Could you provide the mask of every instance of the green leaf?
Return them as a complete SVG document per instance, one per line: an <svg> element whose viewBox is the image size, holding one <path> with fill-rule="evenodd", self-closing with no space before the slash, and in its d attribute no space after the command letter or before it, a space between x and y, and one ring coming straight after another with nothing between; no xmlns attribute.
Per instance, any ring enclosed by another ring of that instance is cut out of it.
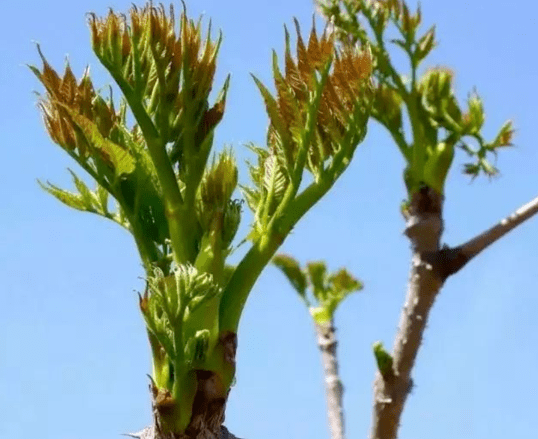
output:
<svg viewBox="0 0 538 439"><path fill-rule="evenodd" d="M512 146L512 143L511 143L514 132L513 122L509 120L509 121L505 122L501 128L493 143L494 148Z"/></svg>
<svg viewBox="0 0 538 439"><path fill-rule="evenodd" d="M326 286L326 264L322 261L318 261L314 262L307 263L307 270L309 277L310 282L313 287L313 291L315 296L319 302L323 302L326 298L327 287Z"/></svg>
<svg viewBox="0 0 538 439"><path fill-rule="evenodd" d="M224 213L224 217L222 231L222 240L224 248L228 248L231 244L238 230L241 218L242 206L242 200L231 200L228 204Z"/></svg>
<svg viewBox="0 0 538 439"><path fill-rule="evenodd" d="M215 285L196 295L191 298L188 304L188 310L190 315L200 308L203 304L209 304L211 300L217 298L222 294L223 290Z"/></svg>
<svg viewBox="0 0 538 439"><path fill-rule="evenodd" d="M472 134L478 133L481 129L485 121L485 117L483 105L481 98L477 94L473 94L469 97L468 104L469 109L468 114L466 132Z"/></svg>
<svg viewBox="0 0 538 439"><path fill-rule="evenodd" d="M86 206L96 210L98 209L98 200L96 196L86 185L72 170L68 168L68 170L71 174L76 188L80 194Z"/></svg>
<svg viewBox="0 0 538 439"><path fill-rule="evenodd" d="M56 102L60 105L67 111L72 119L82 132L88 141L94 148L102 151L111 162L117 176L124 174L129 174L133 172L135 168L135 160L128 151L117 144L102 136L96 124L86 117L78 113L62 103Z"/></svg>
<svg viewBox="0 0 538 439"><path fill-rule="evenodd" d="M143 140L139 142L136 140L134 135L122 124L118 124L117 126L122 134L127 146L130 150L136 162L137 167L139 167L144 175L151 179L151 181L154 186L158 186L158 179L156 170L147 148Z"/></svg>
<svg viewBox="0 0 538 439"><path fill-rule="evenodd" d="M38 183L42 189L52 195L60 201L68 206L81 211L94 211L85 202L82 196L78 194L66 191L54 185L49 182L45 185L40 181L38 179Z"/></svg>
<svg viewBox="0 0 538 439"><path fill-rule="evenodd" d="M260 201L261 199L261 194L255 189L247 187L248 186L239 185L240 188L243 195L250 209L254 212L256 212Z"/></svg>
<svg viewBox="0 0 538 439"><path fill-rule="evenodd" d="M332 286L332 290L339 295L344 297L353 292L361 290L363 288L363 284L358 280L348 273L347 269L340 269L340 270L328 277L328 281Z"/></svg>
<svg viewBox="0 0 538 439"><path fill-rule="evenodd" d="M275 142L275 146L279 149L278 153L282 155L285 159L285 165L289 172L293 170L294 148L290 146L291 141L300 138L301 132L303 128L304 124L303 118L299 109L297 98L283 76L278 66L278 59L275 51L273 51L273 75L277 92L278 104L280 111L289 129L283 138L278 129L276 134L280 134L280 138L281 142Z"/></svg>
<svg viewBox="0 0 538 439"><path fill-rule="evenodd" d="M192 337L190 337L185 346L185 355L187 362L191 363L196 362L202 362L205 360L210 339L210 331L206 329L197 331Z"/></svg>
<svg viewBox="0 0 538 439"><path fill-rule="evenodd" d="M130 224L129 222L125 211L119 202L115 201L117 202L115 203L117 212L114 216L114 220L119 224L123 226L129 230L131 230Z"/></svg>
<svg viewBox="0 0 538 439"><path fill-rule="evenodd" d="M284 274L305 303L309 305L308 299L306 295L307 280L305 275L301 269L299 263L295 259L290 256L282 254L279 254L274 257L272 261Z"/></svg>
<svg viewBox="0 0 538 439"><path fill-rule="evenodd" d="M104 187L99 184L98 184L96 192L98 200L99 200L99 205L102 213L104 214L108 214L108 199L109 193Z"/></svg>
<svg viewBox="0 0 538 439"><path fill-rule="evenodd" d="M435 46L435 26L433 26L418 40L416 50L414 55L416 59L417 64L423 60L432 50Z"/></svg>
<svg viewBox="0 0 538 439"><path fill-rule="evenodd" d="M283 198L288 185L289 180L281 165L277 156L272 154L264 161L264 186L268 194L271 194L271 199L273 206L269 206L268 209L269 214L271 214L274 207L278 206L278 204Z"/></svg>
<svg viewBox="0 0 538 439"><path fill-rule="evenodd" d="M268 151L251 143L246 145L247 148L254 152L257 156L257 165L253 164L249 161L247 161L247 165L252 183L254 184L254 187L250 187L239 185L240 188L245 198L250 209L255 213L262 207L261 202L265 199L266 191L264 185L265 170L264 163L269 155Z"/></svg>

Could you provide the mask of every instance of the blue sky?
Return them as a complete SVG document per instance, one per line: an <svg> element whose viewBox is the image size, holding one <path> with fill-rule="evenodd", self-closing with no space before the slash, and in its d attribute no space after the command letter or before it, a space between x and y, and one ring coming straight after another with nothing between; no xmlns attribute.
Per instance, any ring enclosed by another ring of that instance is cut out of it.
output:
<svg viewBox="0 0 538 439"><path fill-rule="evenodd" d="M151 421L148 391L149 351L135 291L142 289L142 270L132 238L124 231L103 219L68 209L39 189L36 178L71 188L67 167L77 167L46 135L31 92L40 86L24 64L39 62L32 40L38 40L51 63L61 70L67 53L78 77L89 62L95 83L105 85L111 83L91 52L84 13L91 11L104 15L109 7L126 12L131 1L47 1L4 2L0 41L0 135L3 145L0 220L0 438L111 439L142 427ZM403 415L400 439L499 439L535 436L538 347L536 317L538 310L538 221L535 217L479 256L447 283L434 308L414 374L416 386ZM405 293L410 253L398 207L405 195L402 180L403 160L386 134L372 122L366 141L358 149L351 165L331 193L304 218L282 248L302 261L324 258L332 270L344 265L365 283L364 291L349 298L336 314L341 371L344 382L348 438L367 438L370 425L374 363L370 345L378 339L391 346ZM422 0L424 24L436 24L440 45L426 64L450 66L456 73L457 95L463 100L475 86L484 100L487 115L486 132L492 137L504 119L513 119L517 128L516 148L502 151L497 162L503 176L491 182L481 178L472 183L459 172L465 157L457 156L446 189L444 240L453 246L477 234L538 194L538 153L533 133L537 126L538 74L535 45L538 40L538 6L529 0L475 2ZM230 394L226 424L237 435L248 439L328 437L320 359L307 311L275 268L268 267L254 288L243 317L239 334L237 383ZM283 23L290 25L295 15L307 30L314 10L311 0L244 1L192 0L187 4L192 17L204 13L226 36L221 50L217 85L229 71L232 79L226 115L219 129L215 146L233 145L241 162L246 156L244 145L247 141L263 142L267 123L262 102L248 72L270 84L271 48L283 49ZM246 212L240 234L245 234L250 218ZM248 177L241 166L242 182Z"/></svg>

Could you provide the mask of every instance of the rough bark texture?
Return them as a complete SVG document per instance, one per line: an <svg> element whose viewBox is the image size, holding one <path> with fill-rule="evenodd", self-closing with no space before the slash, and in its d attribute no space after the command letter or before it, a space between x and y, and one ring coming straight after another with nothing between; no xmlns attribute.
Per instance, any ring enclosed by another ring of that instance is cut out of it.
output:
<svg viewBox="0 0 538 439"><path fill-rule="evenodd" d="M156 439L159 437L155 435L155 430L153 426L147 427L141 431L136 433L129 433L124 435L127 436L139 439ZM240 439L229 432L225 426L221 426L220 433L219 435L213 437L220 439Z"/></svg>
<svg viewBox="0 0 538 439"><path fill-rule="evenodd" d="M443 279L431 263L431 256L438 252L440 239L443 228L442 215L442 197L426 186L412 198L405 231L411 242L413 253L407 295L393 349L393 371L383 376L378 372L374 382L374 405L373 422L371 439L395 439L406 399L412 388L411 372L420 346L430 310L443 283Z"/></svg>
<svg viewBox="0 0 538 439"><path fill-rule="evenodd" d="M333 322L332 321L326 324L315 323L318 345L321 351L325 380L328 409L329 424L331 435L331 439L345 439L344 431L343 394L343 387L338 370L338 364L336 352L337 344Z"/></svg>
<svg viewBox="0 0 538 439"><path fill-rule="evenodd" d="M443 197L429 188L423 187L412 199L408 213L405 233L410 239L413 253L407 295L393 349L393 370L383 377L378 371L374 383L374 409L371 439L395 439L406 400L412 388L411 372L422 340L429 313L441 288L448 277L457 272L479 253L538 212L538 198L534 199L494 226L463 244L453 248L446 247L440 248L440 238L443 230L442 209Z"/></svg>
<svg viewBox="0 0 538 439"><path fill-rule="evenodd" d="M192 418L184 434L167 432L163 425L162 418L167 416L167 411L171 408L166 398L161 398L163 392L156 388L152 381L150 385L150 392L152 396L153 418L153 425L137 433L132 433L128 435L140 439L238 439L223 426L225 414L225 407L229 392L224 392L221 378L214 372L203 370L196 370L197 389L192 406ZM235 333L225 332L220 339L224 361L235 369L235 360L237 345L237 337Z"/></svg>

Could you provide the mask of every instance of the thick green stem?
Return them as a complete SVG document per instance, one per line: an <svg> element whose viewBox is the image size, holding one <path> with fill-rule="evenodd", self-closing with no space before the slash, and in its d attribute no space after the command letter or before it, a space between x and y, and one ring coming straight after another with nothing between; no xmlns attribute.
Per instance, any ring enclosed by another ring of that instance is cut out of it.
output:
<svg viewBox="0 0 538 439"><path fill-rule="evenodd" d="M423 128L419 113L418 102L419 96L416 90L412 90L409 96L405 101L407 108L411 126L413 139L412 145L412 149L410 166L412 170L412 175L422 177L424 170L426 148L424 144L424 137ZM415 187L410 190L415 191L419 187ZM418 182L414 182L415 186Z"/></svg>
<svg viewBox="0 0 538 439"><path fill-rule="evenodd" d="M331 187L335 180L328 179L324 179L317 183L313 183L297 196L289 206L288 213L275 222L275 230L291 230L300 219L309 209L323 197Z"/></svg>
<svg viewBox="0 0 538 439"><path fill-rule="evenodd" d="M276 220L268 235L265 235L254 244L235 270L223 294L220 307L220 331L228 331L237 332L241 314L249 294L264 267L268 264L273 256L288 234L307 211L323 197L336 181L337 175L332 178L326 178L317 183L313 183L293 200L284 214Z"/></svg>
<svg viewBox="0 0 538 439"><path fill-rule="evenodd" d="M269 262L276 251L284 240L284 236L278 236L273 232L269 238L265 235L255 242L243 259L236 268L232 276L227 285L222 297L219 310L220 332L229 331L237 333L240 317L249 294L262 271Z"/></svg>

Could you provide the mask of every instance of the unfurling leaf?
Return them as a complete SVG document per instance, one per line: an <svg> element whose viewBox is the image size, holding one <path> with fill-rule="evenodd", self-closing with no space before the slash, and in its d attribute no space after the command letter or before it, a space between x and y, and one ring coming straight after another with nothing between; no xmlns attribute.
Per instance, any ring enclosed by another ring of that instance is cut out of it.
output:
<svg viewBox="0 0 538 439"><path fill-rule="evenodd" d="M416 50L414 55L416 59L417 64L427 57L432 50L435 46L435 26L433 26L418 40Z"/></svg>
<svg viewBox="0 0 538 439"><path fill-rule="evenodd" d="M273 262L286 276L294 288L308 307L311 314L315 321L320 324L328 323L332 319L337 308L344 299L351 293L355 291L361 290L363 286L361 282L349 274L347 270L341 269L334 273L328 275L324 261L311 262L307 264L306 270L302 270L298 262L290 256L281 254L273 257ZM306 291L308 284L312 287L313 293L317 306L311 303L307 296Z"/></svg>
<svg viewBox="0 0 538 439"><path fill-rule="evenodd" d="M267 209L271 212L283 198L288 185L289 179L283 169L282 165L280 164L276 155L273 154L268 156L264 163L264 182L263 180L264 187L268 194L270 194L273 206L272 206Z"/></svg>
<svg viewBox="0 0 538 439"><path fill-rule="evenodd" d="M238 176L238 172L234 157L229 151L225 151L219 155L218 159L213 160L212 166L206 170L202 179L200 187L200 197L205 209L209 209L213 210L218 209L223 210L229 202L233 192L237 186Z"/></svg>
<svg viewBox="0 0 538 439"><path fill-rule="evenodd" d="M82 197L84 203L88 206L95 207L99 210L99 201L96 196L86 185L71 169L67 169L71 174L76 188Z"/></svg>
<svg viewBox="0 0 538 439"><path fill-rule="evenodd" d="M314 27L310 33L308 44L302 38L297 20L295 20L297 36L296 59L291 55L289 32L285 29L286 45L284 74L279 70L277 56L273 51L273 72L277 94L276 99L256 77L254 79L264 99L270 122L268 133L268 146L271 154L275 155L279 164L287 174L296 175L305 167L319 178L325 169L326 162L342 149L349 150L348 155L352 153L354 149L364 136L371 98L370 76L372 72L372 56L368 48L359 49L348 44L339 49L334 45L335 35L326 29L319 38Z"/></svg>
<svg viewBox="0 0 538 439"><path fill-rule="evenodd" d="M423 103L428 110L437 117L442 117L443 105L445 101L453 96L453 89L452 85L453 81L453 72L446 68L434 68L428 70L422 77L419 82L417 88L421 95Z"/></svg>
<svg viewBox="0 0 538 439"><path fill-rule="evenodd" d="M188 18L184 9L180 15L178 28L173 6L167 11L163 5L155 6L149 1L143 8L132 7L128 18L111 10L107 17L102 18L90 13L90 26L93 50L101 62L109 71L130 103L136 122L143 121L146 131L157 131L164 143L175 143L176 149L183 146L183 142L189 145L194 142L199 146L205 141L222 118L226 91L229 81L225 81L223 91L212 108L208 103L216 69L216 60L222 38L222 34L213 41L210 26L204 39L200 21L196 22Z"/></svg>
<svg viewBox="0 0 538 439"><path fill-rule="evenodd" d="M331 286L331 288L334 292L336 294L344 297L353 292L361 290L363 287L362 283L357 279L352 276L346 269L341 269L328 277L328 282Z"/></svg>
<svg viewBox="0 0 538 439"><path fill-rule="evenodd" d="M512 140L515 130L514 130L512 121L508 121L503 124L497 136L493 142L493 148L501 147L505 147L512 146Z"/></svg>
<svg viewBox="0 0 538 439"><path fill-rule="evenodd" d="M91 146L97 151L101 153L101 159L111 164L117 176L124 174L128 174L133 172L135 168L135 162L128 150L106 138L100 133L96 124L86 117L77 113L68 107L64 107L76 125L84 135Z"/></svg>
<svg viewBox="0 0 538 439"><path fill-rule="evenodd" d="M385 84L380 84L378 88L375 91L375 95L373 109L373 117L380 121L384 125L392 132L397 132L402 129L402 113L401 108L403 100L399 92L395 89Z"/></svg>
<svg viewBox="0 0 538 439"><path fill-rule="evenodd" d="M84 200L82 196L78 194L66 191L48 182L45 184L38 180L38 184L39 184L41 188L52 195L60 201L70 207L83 211L88 211L88 207Z"/></svg>
<svg viewBox="0 0 538 439"><path fill-rule="evenodd" d="M318 301L322 302L326 299L327 287L327 272L325 263L322 261L313 262L307 263L307 270L310 284L312 285L314 294Z"/></svg>
<svg viewBox="0 0 538 439"><path fill-rule="evenodd" d="M203 362L205 359L210 339L210 331L206 329L204 330L199 330L192 336L190 338L185 345L185 356L188 363Z"/></svg>
<svg viewBox="0 0 538 439"><path fill-rule="evenodd" d="M242 210L242 200L231 200L228 205L224 213L223 225L222 230L222 238L223 248L226 249L230 246L237 232L240 223Z"/></svg>
<svg viewBox="0 0 538 439"><path fill-rule="evenodd" d="M464 163L464 168L463 173L472 176L473 178L477 177L480 171L480 167L478 164L474 163L466 163L465 165Z"/></svg>
<svg viewBox="0 0 538 439"><path fill-rule="evenodd" d="M99 184L98 184L96 193L99 203L100 209L104 214L108 214L108 201L109 193L104 187Z"/></svg>
<svg viewBox="0 0 538 439"><path fill-rule="evenodd" d="M482 101L478 95L473 93L468 100L468 113L464 115L463 120L463 130L465 134L474 134L478 133L481 129L484 123L485 119L484 110Z"/></svg>
<svg viewBox="0 0 538 439"><path fill-rule="evenodd" d="M284 274L288 279L303 301L308 305L310 304L306 295L307 280L305 275L301 269L299 263L295 259L290 256L282 254L279 254L274 257L272 261Z"/></svg>

